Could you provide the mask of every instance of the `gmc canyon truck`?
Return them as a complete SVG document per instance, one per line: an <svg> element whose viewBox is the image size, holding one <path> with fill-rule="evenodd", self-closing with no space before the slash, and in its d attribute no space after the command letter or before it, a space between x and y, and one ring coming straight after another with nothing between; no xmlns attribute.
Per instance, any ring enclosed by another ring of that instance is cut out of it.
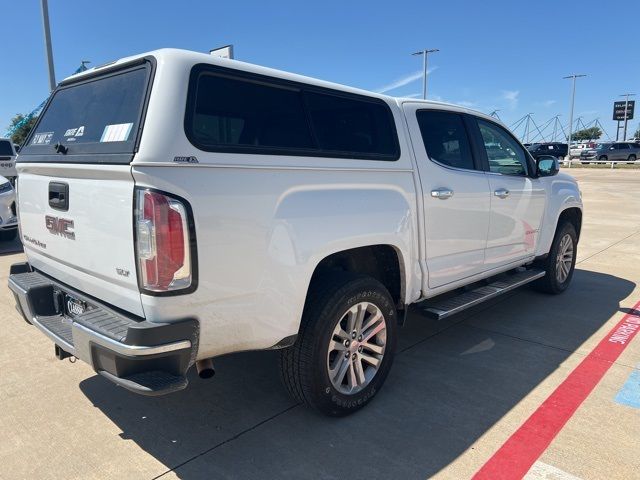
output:
<svg viewBox="0 0 640 480"><path fill-rule="evenodd" d="M166 48L101 66L65 79L52 94L18 157L18 208L21 237L28 262L11 266L9 284L23 317L53 341L57 358L76 356L113 383L139 394L160 395L186 388L188 371L194 364L202 378L213 375L212 358L238 351L280 349L282 378L292 397L330 415L344 415L363 407L378 393L393 363L398 327L416 302L424 314L439 320L529 282L547 293L562 293L572 280L582 217L582 200L575 180L559 171L556 158L534 158L503 125L487 115L449 104L389 97L237 61Z"/></svg>

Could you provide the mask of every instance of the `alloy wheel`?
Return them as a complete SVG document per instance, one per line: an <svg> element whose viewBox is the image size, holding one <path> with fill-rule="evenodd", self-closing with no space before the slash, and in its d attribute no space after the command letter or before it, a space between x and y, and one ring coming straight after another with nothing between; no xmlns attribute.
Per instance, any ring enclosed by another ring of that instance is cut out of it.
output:
<svg viewBox="0 0 640 480"><path fill-rule="evenodd" d="M360 391L370 383L378 372L384 356L387 340L387 331L386 320L382 312L375 304L368 302L361 302L354 305L343 314L337 323L332 334L327 355L327 366L329 377L334 388L341 393L351 395Z"/></svg>

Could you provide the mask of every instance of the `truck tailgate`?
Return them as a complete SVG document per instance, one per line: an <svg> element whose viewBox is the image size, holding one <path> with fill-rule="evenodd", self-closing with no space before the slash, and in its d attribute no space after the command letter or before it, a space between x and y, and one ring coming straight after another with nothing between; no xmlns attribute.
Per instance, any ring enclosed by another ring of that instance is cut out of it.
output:
<svg viewBox="0 0 640 480"><path fill-rule="evenodd" d="M144 316L137 281L133 227L133 206L134 182L129 165L54 164L24 164L19 164L18 205L22 240L31 265L37 269L85 293L136 315Z"/></svg>

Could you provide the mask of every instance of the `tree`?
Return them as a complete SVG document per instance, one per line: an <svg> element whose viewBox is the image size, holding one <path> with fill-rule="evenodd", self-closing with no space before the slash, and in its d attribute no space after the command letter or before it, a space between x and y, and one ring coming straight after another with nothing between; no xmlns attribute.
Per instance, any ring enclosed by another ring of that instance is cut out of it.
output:
<svg viewBox="0 0 640 480"><path fill-rule="evenodd" d="M596 127L588 128L574 132L572 135L572 141L589 140L596 140L600 138L603 133L600 128Z"/></svg>
<svg viewBox="0 0 640 480"><path fill-rule="evenodd" d="M14 144L22 145L33 127L37 120L37 116L33 116L29 118L22 114L16 114L12 119L9 127L9 131L12 131L11 138Z"/></svg>
<svg viewBox="0 0 640 480"><path fill-rule="evenodd" d="M640 124L634 134L633 138L636 139L640 139Z"/></svg>

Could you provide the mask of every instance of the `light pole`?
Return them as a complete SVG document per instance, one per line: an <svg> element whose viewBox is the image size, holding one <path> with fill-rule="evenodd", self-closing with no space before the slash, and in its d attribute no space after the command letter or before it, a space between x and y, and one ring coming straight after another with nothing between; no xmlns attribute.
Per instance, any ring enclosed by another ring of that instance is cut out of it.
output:
<svg viewBox="0 0 640 480"><path fill-rule="evenodd" d="M423 99L426 99L427 91L427 60L428 54L440 51L438 49L425 49L414 53L411 55L423 55Z"/></svg>
<svg viewBox="0 0 640 480"><path fill-rule="evenodd" d="M50 89L52 92L55 89L56 85L52 51L51 39L49 22L48 7L48 0L41 0L41 5L44 34L46 54L48 66L48 70Z"/></svg>
<svg viewBox="0 0 640 480"><path fill-rule="evenodd" d="M619 96L624 97L625 97L625 102L624 119L623 140L624 141L626 141L627 137L627 125L628 121L627 117L628 109L629 96L635 96L635 94L633 93L626 93Z"/></svg>
<svg viewBox="0 0 640 480"><path fill-rule="evenodd" d="M567 79L572 78L572 91L570 107L570 115L568 128L569 130L567 140L569 150L570 148L572 137L572 128L574 107L575 95L575 91L576 79L582 77L586 77L586 74L573 74L562 78ZM571 165L571 159L569 159L569 168Z"/></svg>

